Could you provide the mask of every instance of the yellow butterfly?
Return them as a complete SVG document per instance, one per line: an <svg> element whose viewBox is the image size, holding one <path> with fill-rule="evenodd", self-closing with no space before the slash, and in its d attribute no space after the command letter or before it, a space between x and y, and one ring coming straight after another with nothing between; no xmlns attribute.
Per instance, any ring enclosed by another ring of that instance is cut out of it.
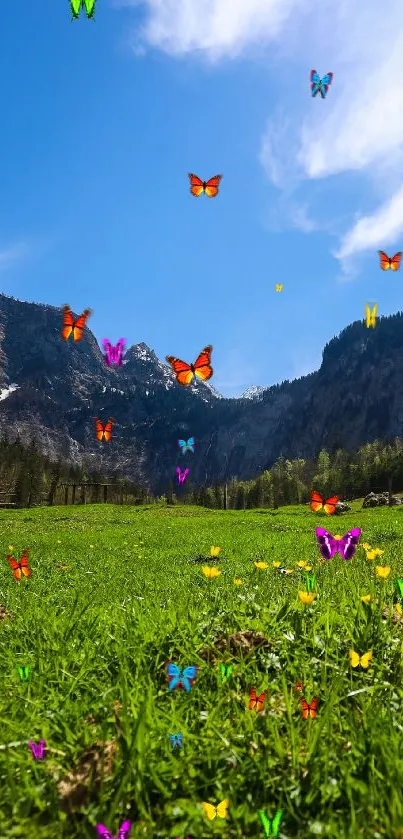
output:
<svg viewBox="0 0 403 839"><path fill-rule="evenodd" d="M276 292L281 292L283 288L283 284L276 284L275 289L276 287Z"/></svg>
<svg viewBox="0 0 403 839"><path fill-rule="evenodd" d="M378 303L373 305L372 312L368 304L365 305L366 321L366 326L367 328L376 326L376 319L378 307Z"/></svg>
<svg viewBox="0 0 403 839"><path fill-rule="evenodd" d="M202 806L206 816L209 820L213 820L217 816L224 819L226 818L228 813L229 801L228 799L225 799L216 806L206 802L202 802Z"/></svg>
<svg viewBox="0 0 403 839"><path fill-rule="evenodd" d="M213 579L217 577L221 574L221 570L217 568L208 566L203 566L202 568L202 572L206 578L211 579Z"/></svg>
<svg viewBox="0 0 403 839"><path fill-rule="evenodd" d="M366 653L361 656L354 650L350 650L349 654L351 665L354 668L360 666L365 669L368 669L373 657L372 650L367 651Z"/></svg>

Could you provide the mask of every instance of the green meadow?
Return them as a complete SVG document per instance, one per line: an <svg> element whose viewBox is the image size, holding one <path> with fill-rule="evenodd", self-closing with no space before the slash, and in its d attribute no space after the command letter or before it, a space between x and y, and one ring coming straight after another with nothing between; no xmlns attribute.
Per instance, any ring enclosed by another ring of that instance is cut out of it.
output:
<svg viewBox="0 0 403 839"><path fill-rule="evenodd" d="M215 511L193 507L133 507L100 505L1 511L0 619L0 836L4 839L88 839L96 837L96 822L104 823L115 837L124 818L132 821L131 839L223 837L242 839L266 836L257 811L262 808L270 819L282 808L279 838L367 839L403 837L403 687L402 683L403 623L393 607L395 577L403 577L403 508L361 510L361 502L353 502L353 511L338 518L315 515L305 506L277 510ZM317 524L342 535L355 525L362 528L361 542L352 561L320 561L314 531ZM184 667L195 663L199 670L190 693L169 689L164 667L168 659ZM33 577L17 583L5 558L11 544L18 559L27 546ZM316 598L311 606L300 603L297 590L305 590L304 576L295 563L308 560L316 575ZM216 566L223 572L215 580L206 579L194 557L209 554L212 545L222 547ZM303 682L306 701L319 696L317 719L302 719L297 682ZM218 803L228 798L228 818L207 820L200 802ZM348 650L374 651L370 668L351 668ZM48 749L45 760L34 761L27 741L46 738ZM247 708L250 687L267 694L261 714ZM383 556L368 561L362 542L384 550ZM173 750L168 734L181 732L184 747ZM387 580L376 577L376 564L391 566ZM233 665L229 680L222 682L220 664ZM30 667L29 680L21 679L17 667ZM289 575L280 574L272 562L295 571ZM269 563L267 568L255 568L258 561Z"/></svg>

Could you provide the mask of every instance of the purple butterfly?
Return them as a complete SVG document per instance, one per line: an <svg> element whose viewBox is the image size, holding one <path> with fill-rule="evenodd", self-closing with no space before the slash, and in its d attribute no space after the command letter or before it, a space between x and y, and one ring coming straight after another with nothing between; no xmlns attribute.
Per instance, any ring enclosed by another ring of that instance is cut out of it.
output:
<svg viewBox="0 0 403 839"><path fill-rule="evenodd" d="M125 342L123 338L120 338L115 346L112 345L109 340L104 338L102 342L105 352L105 360L108 366L115 364L118 366L122 366L122 359L125 346Z"/></svg>
<svg viewBox="0 0 403 839"><path fill-rule="evenodd" d="M352 529L342 537L335 537L322 527L316 527L316 535L320 552L324 559L328 560L332 558L338 551L344 560L348 560L352 559L355 553L361 533L361 529L356 527Z"/></svg>
<svg viewBox="0 0 403 839"><path fill-rule="evenodd" d="M40 759L44 759L45 757L46 739L41 739L37 745L34 741L30 740L28 744L33 756L35 761L39 758Z"/></svg>
<svg viewBox="0 0 403 839"><path fill-rule="evenodd" d="M185 481L188 474L189 474L190 470L189 468L186 468L182 473L180 467L176 467L176 471L178 479L178 484L184 484Z"/></svg>
<svg viewBox="0 0 403 839"><path fill-rule="evenodd" d="M125 819L122 823L119 829L116 839L128 839L131 828L131 822ZM111 833L105 825L101 824L97 824L96 828L98 835L104 839L114 839Z"/></svg>

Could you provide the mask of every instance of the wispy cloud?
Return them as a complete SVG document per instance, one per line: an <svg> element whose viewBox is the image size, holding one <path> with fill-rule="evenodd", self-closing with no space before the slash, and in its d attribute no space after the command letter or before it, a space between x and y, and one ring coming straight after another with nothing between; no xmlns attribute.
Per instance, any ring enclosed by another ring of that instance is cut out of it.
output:
<svg viewBox="0 0 403 839"><path fill-rule="evenodd" d="M398 82L403 76L403 0L388 0L387 8L381 3L361 3L358 10L356 0L322 0L319 14L316 0L241 0L116 0L119 5L143 7L146 16L134 46L138 52L140 43L178 57L191 53L209 62L249 55L270 45L272 58L284 71L281 81L282 106L269 119L261 143L260 159L272 184L289 194L305 184L305 207L296 218L296 226L308 233L314 229L315 222L309 215L309 182L324 178L330 206L335 175L360 172L378 193L382 205L371 214L355 220L351 228L342 233L341 243L336 255L341 259L372 247L381 241L392 243L403 228L400 192L403 162L403 86ZM334 81L325 101L310 98L308 73L313 64L321 75L330 70L334 72ZM350 217L362 209L354 205L354 189L349 191ZM303 97L299 77L306 76ZM382 236L377 236L375 227L381 221Z"/></svg>

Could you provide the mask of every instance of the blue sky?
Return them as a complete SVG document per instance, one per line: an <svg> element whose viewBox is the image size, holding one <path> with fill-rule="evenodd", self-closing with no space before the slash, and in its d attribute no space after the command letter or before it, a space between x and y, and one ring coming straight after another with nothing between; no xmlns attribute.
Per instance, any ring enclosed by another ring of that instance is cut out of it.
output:
<svg viewBox="0 0 403 839"><path fill-rule="evenodd" d="M97 0L95 22L83 15L72 23L67 0L26 3L3 3L0 14L2 111L1 127L0 287L3 292L24 300L60 305L67 302L78 314L89 305L94 311L89 323L98 340L125 337L128 344L144 341L163 359L169 353L191 362L205 344L213 343L214 386L226 396L239 395L251 384L270 385L318 369L324 344L352 321L363 318L365 301L378 302L380 315L401 310L403 274L381 273L376 250L382 248L392 255L403 246L403 86L395 81L403 76L403 7L400 0L389 0L388 15L372 0L356 16L356 0L322 1L320 20L313 0ZM207 179L218 172L224 176L218 199L192 198L187 187L189 170ZM332 70L335 78L325 101L310 96L309 73L313 66L321 75Z"/></svg>

